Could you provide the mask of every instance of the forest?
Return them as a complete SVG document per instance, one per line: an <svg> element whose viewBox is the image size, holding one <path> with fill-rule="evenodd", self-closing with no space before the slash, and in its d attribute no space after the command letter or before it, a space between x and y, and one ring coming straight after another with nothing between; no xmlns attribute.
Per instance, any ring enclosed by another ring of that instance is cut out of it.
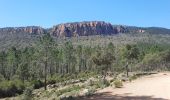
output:
<svg viewBox="0 0 170 100"><path fill-rule="evenodd" d="M126 73L128 77L128 72L141 72L164 71L170 71L170 45L165 43L143 42L139 41L135 43L128 43L119 45L115 45L112 41L110 41L103 45L100 45L100 41L97 45L90 45L76 44L72 43L69 39L65 39L62 44L57 42L55 39L48 34L43 34L45 35L40 36L34 45L21 48L18 48L14 46L6 50L1 50L0 55L0 97L6 97L15 96L23 93L27 88L32 86L35 90L44 87L45 91L48 85L63 82L74 79L76 80L81 79L86 79L96 75L100 75L105 78L109 74L115 75L121 73Z"/></svg>

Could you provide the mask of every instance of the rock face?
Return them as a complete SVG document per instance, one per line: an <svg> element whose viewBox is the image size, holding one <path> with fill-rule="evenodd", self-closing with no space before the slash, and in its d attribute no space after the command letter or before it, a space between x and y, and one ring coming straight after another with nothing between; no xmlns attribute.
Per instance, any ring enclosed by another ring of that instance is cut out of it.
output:
<svg viewBox="0 0 170 100"><path fill-rule="evenodd" d="M114 26L114 28L115 28L117 33L125 33L129 32L127 28L121 25L117 25L119 26Z"/></svg>
<svg viewBox="0 0 170 100"><path fill-rule="evenodd" d="M55 36L60 37L69 37L82 36L97 35L109 35L116 34L122 31L122 29L121 28L117 28L113 27L110 23L107 23L99 21L91 21L93 22L88 22L72 23L60 24L56 26L55 26L52 28L50 33Z"/></svg>
<svg viewBox="0 0 170 100"><path fill-rule="evenodd" d="M123 33L126 32L125 27L123 26L113 26L109 23L108 23L101 21L91 21L89 22L83 22L69 23L61 24L57 25L50 29L44 29L40 27L36 26L20 27L14 27L0 28L0 34L4 34L9 33L9 34L20 33L25 33L38 35L41 34L48 32L49 33L53 36L58 37L71 37L82 36L99 35L110 35L119 33Z"/></svg>
<svg viewBox="0 0 170 100"><path fill-rule="evenodd" d="M141 29L137 31L140 33L144 33L146 31Z"/></svg>
<svg viewBox="0 0 170 100"><path fill-rule="evenodd" d="M0 28L0 33L3 34L4 32L4 34L8 33L12 34L17 33L23 33L36 34L43 34L45 31L43 28L35 26L29 26L27 27L10 27L4 28Z"/></svg>

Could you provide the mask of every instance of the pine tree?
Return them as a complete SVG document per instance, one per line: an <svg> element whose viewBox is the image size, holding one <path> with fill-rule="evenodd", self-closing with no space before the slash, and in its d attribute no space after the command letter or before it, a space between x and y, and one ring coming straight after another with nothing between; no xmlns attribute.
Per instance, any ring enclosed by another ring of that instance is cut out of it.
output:
<svg viewBox="0 0 170 100"><path fill-rule="evenodd" d="M40 38L39 51L39 58L40 56L42 63L43 61L44 67L44 88L46 91L47 87L47 73L48 75L47 71L49 66L49 62L51 58L52 54L52 49L55 48L56 45L55 44L54 40L50 35L49 33L48 33L44 35Z"/></svg>
<svg viewBox="0 0 170 100"><path fill-rule="evenodd" d="M0 54L0 74L4 76L2 77L5 77L5 70L6 56L7 56L5 51L1 51Z"/></svg>

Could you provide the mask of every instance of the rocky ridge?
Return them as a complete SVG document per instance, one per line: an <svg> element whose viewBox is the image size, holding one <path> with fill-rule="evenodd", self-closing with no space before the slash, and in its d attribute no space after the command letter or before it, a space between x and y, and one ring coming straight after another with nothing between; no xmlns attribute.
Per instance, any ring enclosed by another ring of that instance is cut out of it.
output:
<svg viewBox="0 0 170 100"><path fill-rule="evenodd" d="M12 27L0 28L0 36L8 34L15 34L19 33L22 34L26 33L36 35L40 35L48 32L49 33L53 36L58 37L72 37L83 36L100 35L112 35L120 33L143 33L160 34L170 34L170 29L155 27L150 27L146 28L140 27L129 26L117 25L113 25L109 23L107 23L103 21L87 21L83 22L79 22L69 23L60 24L56 25L51 28L47 29L37 26L19 27Z"/></svg>
<svg viewBox="0 0 170 100"><path fill-rule="evenodd" d="M53 27L49 29L45 29L41 27L36 26L20 27L14 27L0 28L0 34L9 33L11 34L16 33L26 33L39 35L40 34L46 33L47 31L52 35L58 37L69 37L82 36L99 35L110 35L119 33L124 32L125 32L125 27L121 26L116 26L118 27L113 26L109 23L108 23L101 21L92 21L90 22L81 22L69 23L61 24L54 26Z"/></svg>
<svg viewBox="0 0 170 100"><path fill-rule="evenodd" d="M109 23L96 21L92 21L94 22L88 22L72 23L60 24L55 26L52 28L50 33L55 36L60 37L64 37L64 36L68 37L83 36L98 35L110 35L120 33L118 32L123 31L120 28L118 29L114 27Z"/></svg>
<svg viewBox="0 0 170 100"><path fill-rule="evenodd" d="M0 34L1 34L5 33L4 34L8 33L12 34L17 33L23 33L36 34L43 34L45 31L46 30L42 28L37 26L28 26L26 27L12 27L0 28Z"/></svg>

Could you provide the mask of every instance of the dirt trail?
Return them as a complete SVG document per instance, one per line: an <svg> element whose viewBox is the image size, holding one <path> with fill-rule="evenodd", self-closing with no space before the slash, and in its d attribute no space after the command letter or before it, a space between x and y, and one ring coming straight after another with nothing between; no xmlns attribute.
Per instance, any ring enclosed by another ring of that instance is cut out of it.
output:
<svg viewBox="0 0 170 100"><path fill-rule="evenodd" d="M158 73L160 74L155 74L143 77L140 78L132 82L126 83L125 83L123 88L120 88L116 89L112 87L108 87L97 92L97 94L89 98L84 98L87 100L170 100L170 73Z"/></svg>

